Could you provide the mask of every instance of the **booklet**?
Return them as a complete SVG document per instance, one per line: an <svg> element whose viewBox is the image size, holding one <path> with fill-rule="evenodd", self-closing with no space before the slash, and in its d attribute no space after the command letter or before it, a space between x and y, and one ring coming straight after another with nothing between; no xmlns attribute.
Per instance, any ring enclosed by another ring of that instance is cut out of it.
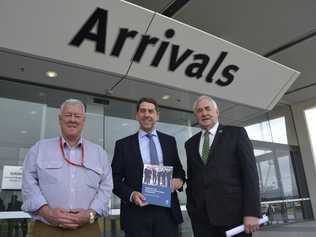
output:
<svg viewBox="0 0 316 237"><path fill-rule="evenodd" d="M142 193L145 197L145 201L150 204L155 205L167 207L171 207L171 183L173 171L173 166L165 166L145 164L143 172L142 189Z"/></svg>

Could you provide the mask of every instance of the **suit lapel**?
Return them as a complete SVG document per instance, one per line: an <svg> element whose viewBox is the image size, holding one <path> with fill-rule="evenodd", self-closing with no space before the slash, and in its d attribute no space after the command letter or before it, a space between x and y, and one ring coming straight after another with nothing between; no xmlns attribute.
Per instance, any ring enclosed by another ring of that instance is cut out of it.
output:
<svg viewBox="0 0 316 237"><path fill-rule="evenodd" d="M201 131L195 135L194 136L193 141L192 139L191 149L193 150L193 154L199 159L197 159L199 163L202 163L200 164L204 165L204 161L203 163L202 158L200 154L199 149L201 137L202 132Z"/></svg>
<svg viewBox="0 0 316 237"><path fill-rule="evenodd" d="M136 166L141 168L142 170L144 166L140 150L138 136L138 132L132 136L131 139L131 150L132 148L131 157L135 157Z"/></svg>
<svg viewBox="0 0 316 237"><path fill-rule="evenodd" d="M196 134L196 138L194 139L193 146L192 146L194 150L194 153L198 155L199 158L201 158L199 150L200 143L201 137L202 132L200 132Z"/></svg>
<svg viewBox="0 0 316 237"><path fill-rule="evenodd" d="M163 165L167 165L168 163L167 158L168 160L167 151L167 147L168 145L166 141L165 140L164 138L163 140L163 135L159 132L157 130L158 139L161 147L162 153Z"/></svg>

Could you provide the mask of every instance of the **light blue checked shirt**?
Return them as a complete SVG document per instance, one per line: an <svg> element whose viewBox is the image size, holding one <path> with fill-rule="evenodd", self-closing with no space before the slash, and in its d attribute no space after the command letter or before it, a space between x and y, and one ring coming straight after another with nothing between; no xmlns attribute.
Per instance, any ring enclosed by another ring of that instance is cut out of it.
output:
<svg viewBox="0 0 316 237"><path fill-rule="evenodd" d="M22 210L31 213L35 219L39 219L45 222L42 217L36 216L35 212L42 206L46 204L52 208L59 208L72 209L77 208L92 209L96 211L99 215L104 216L108 214L108 206L113 187L111 167L108 160L106 152L98 145L81 138L78 144L72 148L62 138L62 143L64 147L65 155L68 159L75 163L80 164L82 154L81 149L82 143L84 147L84 160L83 167L74 166L66 162L61 153L59 136L58 138L47 139L39 141L30 149L25 158L22 183L22 193L23 201Z"/></svg>

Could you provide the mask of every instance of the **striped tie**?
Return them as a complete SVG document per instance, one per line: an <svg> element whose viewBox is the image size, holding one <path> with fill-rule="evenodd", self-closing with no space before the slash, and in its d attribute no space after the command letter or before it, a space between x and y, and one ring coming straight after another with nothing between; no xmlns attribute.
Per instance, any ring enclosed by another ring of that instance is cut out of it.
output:
<svg viewBox="0 0 316 237"><path fill-rule="evenodd" d="M149 134L149 133L145 135L149 138L149 145L150 157L150 161L152 165L159 165L158 155L157 152L155 144L153 140L153 134Z"/></svg>
<svg viewBox="0 0 316 237"><path fill-rule="evenodd" d="M209 152L209 131L207 131L209 130L205 131L204 136L204 141L202 149L202 159L205 165L207 163Z"/></svg>

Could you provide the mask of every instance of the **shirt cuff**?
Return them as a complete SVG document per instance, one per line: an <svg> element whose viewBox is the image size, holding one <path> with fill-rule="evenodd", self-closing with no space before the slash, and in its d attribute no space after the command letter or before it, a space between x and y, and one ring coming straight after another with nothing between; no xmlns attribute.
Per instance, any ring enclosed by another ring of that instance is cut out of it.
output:
<svg viewBox="0 0 316 237"><path fill-rule="evenodd" d="M33 213L37 211L43 206L47 204L47 202L44 198L44 197L41 196L36 199L30 200L25 200L21 208L21 210L25 211L26 212Z"/></svg>

